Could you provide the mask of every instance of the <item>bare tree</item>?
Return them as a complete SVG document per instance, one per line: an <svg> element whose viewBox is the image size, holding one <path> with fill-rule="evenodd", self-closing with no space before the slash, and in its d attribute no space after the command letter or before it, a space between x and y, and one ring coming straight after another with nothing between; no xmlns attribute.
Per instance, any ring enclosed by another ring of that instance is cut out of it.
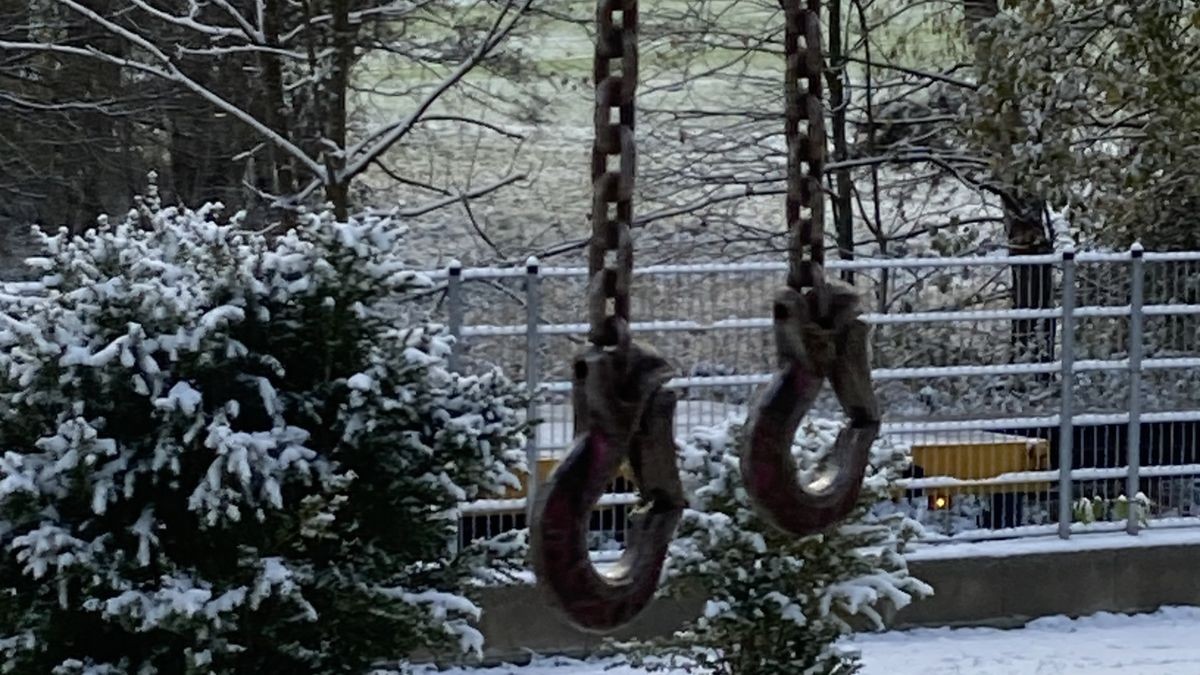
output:
<svg viewBox="0 0 1200 675"><path fill-rule="evenodd" d="M782 202L784 176L782 13L777 0L698 1L681 5L653 3L641 12L643 48L639 127L640 205L638 219L643 235L659 242L680 241L673 254L733 257L779 255L783 251ZM967 145L958 107L977 89L968 63L947 61L911 66L891 61L896 52L879 33L929 4L850 0L827 3L825 14L828 97L827 113L831 118L831 160L827 165L832 216L829 246L849 256L856 250L872 255L893 255L932 247L942 253L966 253L989 245L1002 222L987 188L989 160L986 150ZM966 222L988 231L957 244L938 236ZM592 17L567 5L554 16L587 30Z"/></svg>
<svg viewBox="0 0 1200 675"><path fill-rule="evenodd" d="M156 109L162 116L148 133L166 135L177 183L196 186L218 184L204 147L222 144L209 120L218 119L222 131L235 127L234 148L222 148L219 157L227 165L236 165L244 189L288 213L318 198L330 204L339 217L347 217L355 205L355 185L399 144L435 114L440 99L463 82L472 71L487 65L526 13L532 0L503 0L466 7L443 0L208 0L123 0L115 3L86 0L45 0L46 10L26 12L23 30L0 34L1 64L30 62L38 59L90 64L89 71L104 72L110 79L102 89L111 96L132 84L154 83L163 99ZM360 68L379 57L402 62L421 73L408 87L387 93L393 103L385 119L361 120L353 104ZM79 32L57 30L54 17L63 17ZM178 114L180 106L192 106L203 115ZM511 177L490 188L511 184Z"/></svg>
<svg viewBox="0 0 1200 675"><path fill-rule="evenodd" d="M0 50L0 205L0 217L29 218L43 214L58 222L74 221L87 212L94 214L123 202L125 171L137 171L137 163L131 162L122 140L129 138L139 120L145 119L153 106L145 90L123 89L113 84L120 74L106 64L94 63L87 68L69 69L53 56ZM102 37L88 31L83 25L36 11L36 4L6 0L0 3L0 41L41 39L52 36L68 45ZM71 91L70 97L59 94Z"/></svg>

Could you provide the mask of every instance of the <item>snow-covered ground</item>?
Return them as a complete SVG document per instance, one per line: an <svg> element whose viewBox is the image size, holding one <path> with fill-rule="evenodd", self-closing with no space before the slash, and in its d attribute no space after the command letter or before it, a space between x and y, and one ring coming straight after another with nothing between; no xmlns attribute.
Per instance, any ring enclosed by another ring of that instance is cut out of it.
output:
<svg viewBox="0 0 1200 675"><path fill-rule="evenodd" d="M1141 675L1178 675L1200 672L1200 608L1170 607L1154 613L1134 616L1101 614L1074 620L1063 617L1042 618L1016 630L981 629L926 629L859 636L846 642L846 647L860 650L864 666L862 675ZM452 671L453 675L644 675L644 671L605 660L582 662L565 659L545 659L523 667L500 667ZM683 675L683 670L669 675Z"/></svg>
<svg viewBox="0 0 1200 675"><path fill-rule="evenodd" d="M861 650L865 666L862 675L967 675L1106 675L1119 673L1131 675L1170 675L1200 672L1200 643L1195 639L1200 632L1200 608L1176 607L1163 609L1153 614L1133 616L1102 614L1076 620L1054 617L1037 620L1019 630L971 629L929 629L864 636L851 643Z"/></svg>

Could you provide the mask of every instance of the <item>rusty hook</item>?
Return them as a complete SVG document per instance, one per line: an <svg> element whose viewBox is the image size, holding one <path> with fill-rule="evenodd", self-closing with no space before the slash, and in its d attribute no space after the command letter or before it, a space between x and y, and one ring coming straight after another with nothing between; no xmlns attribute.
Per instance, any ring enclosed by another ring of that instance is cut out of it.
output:
<svg viewBox="0 0 1200 675"><path fill-rule="evenodd" d="M531 551L535 575L551 601L577 629L599 633L608 632L633 620L648 604L656 592L669 546L684 505L682 486L677 469L673 424L676 396L661 387L669 378L667 361L634 343L625 350L594 350L576 361L573 400L576 418L576 440L570 452L538 494L531 525ZM625 459L630 460L643 504L629 519L625 551L618 562L603 573L590 561L587 537L591 511Z"/></svg>
<svg viewBox="0 0 1200 675"><path fill-rule="evenodd" d="M740 460L746 490L759 515L778 529L799 537L820 532L847 515L856 506L872 447L880 428L879 412L870 377L869 327L858 317L857 296L851 287L831 280L806 293L790 288L778 292L774 305L774 324L778 354L783 366L748 419ZM801 484L792 448L799 425L815 401L826 378L850 421L836 438L830 458L837 468L811 485Z"/></svg>

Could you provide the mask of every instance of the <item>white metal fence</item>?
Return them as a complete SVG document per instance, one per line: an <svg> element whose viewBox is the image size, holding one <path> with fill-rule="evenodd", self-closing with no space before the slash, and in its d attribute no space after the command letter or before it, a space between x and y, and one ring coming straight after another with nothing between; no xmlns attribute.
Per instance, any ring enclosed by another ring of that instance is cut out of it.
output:
<svg viewBox="0 0 1200 675"><path fill-rule="evenodd" d="M886 414L882 433L911 450L914 467L893 507L907 510L926 525L928 541L952 541L1099 530L1120 530L1200 524L1200 253L1087 253L1038 256L834 261L829 273L848 274L870 302L875 386ZM676 363L679 375L668 385L681 392L675 429L682 440L694 428L717 424L744 411L775 369L769 300L787 272L783 262L648 266L635 272L632 329ZM571 357L585 346L584 299L585 268L542 268L532 261L525 269L451 269L432 272L444 293L425 296L434 303L420 310L438 315L458 337L453 366L466 371L497 366L538 394L529 414L542 421L528 448L532 466L550 464L572 441L569 372ZM463 509L462 539L525 526L524 498L479 501ZM595 511L592 525L597 550L621 547L626 511L637 500L631 486L618 479ZM20 303L38 295L38 284L0 283L0 302ZM835 400L818 400L813 415L840 416Z"/></svg>
<svg viewBox="0 0 1200 675"><path fill-rule="evenodd" d="M848 275L872 304L874 379L886 415L883 433L912 451L913 468L895 504L924 522L930 542L1086 531L1200 524L1200 253L1144 253L1136 249L1121 253L1065 253L1040 256L836 261L829 272ZM678 364L680 375L667 385L681 391L676 430L682 440L692 428L715 424L744 411L774 370L769 298L787 273L784 263L659 265L636 271L633 298L634 331ZM530 415L543 421L529 448L531 465L552 460L569 446L572 436L569 372L571 356L584 347L584 268L541 268L533 260L525 269L451 269L434 272L446 291L438 310L458 339L453 366L467 371L498 365L538 394ZM478 501L464 511L463 539L525 525L524 499ZM597 548L620 548L626 509L637 501L631 487L618 479L595 512L592 523ZM820 400L812 414L839 416L835 400Z"/></svg>

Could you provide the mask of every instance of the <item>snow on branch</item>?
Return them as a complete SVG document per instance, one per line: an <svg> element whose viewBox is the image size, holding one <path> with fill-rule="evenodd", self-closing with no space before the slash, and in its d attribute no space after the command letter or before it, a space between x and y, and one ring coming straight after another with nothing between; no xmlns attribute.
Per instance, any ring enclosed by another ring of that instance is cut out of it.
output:
<svg viewBox="0 0 1200 675"><path fill-rule="evenodd" d="M150 73L184 86L218 109L228 113L255 129L256 133L269 140L302 164L315 175L323 179L327 173L320 163L288 139L254 116L183 73L168 54L143 35L112 21L93 10L73 0L55 0L61 5L83 16L96 25L144 50L158 62L160 66L118 57L93 47L87 49L69 48L60 45L30 44L17 44L14 48L27 48L60 51L97 58Z"/></svg>

